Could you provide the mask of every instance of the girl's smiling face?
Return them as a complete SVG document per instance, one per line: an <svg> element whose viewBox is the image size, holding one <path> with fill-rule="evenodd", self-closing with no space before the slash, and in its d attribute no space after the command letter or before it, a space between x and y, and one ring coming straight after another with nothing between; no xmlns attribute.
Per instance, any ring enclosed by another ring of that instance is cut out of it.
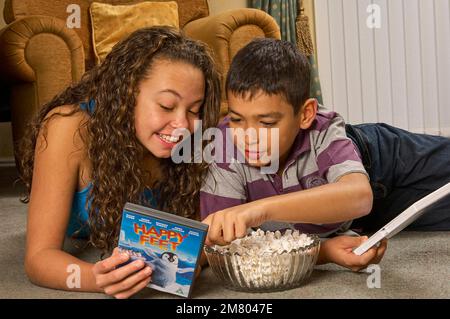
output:
<svg viewBox="0 0 450 319"><path fill-rule="evenodd" d="M140 83L135 112L135 123L136 135L141 144L157 158L170 158L172 148L181 140L181 136L173 134L176 129L187 129L192 134L194 130L194 121L199 119L201 108L203 104L205 92L205 79L201 70L187 63L179 61L171 61L162 58L155 61L151 67L150 74Z"/></svg>

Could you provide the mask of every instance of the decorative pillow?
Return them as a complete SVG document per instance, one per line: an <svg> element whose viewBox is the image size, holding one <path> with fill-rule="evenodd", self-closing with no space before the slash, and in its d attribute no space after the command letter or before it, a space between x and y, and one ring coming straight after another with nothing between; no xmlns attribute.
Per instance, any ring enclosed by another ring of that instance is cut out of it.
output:
<svg viewBox="0 0 450 319"><path fill-rule="evenodd" d="M176 1L164 2L151 2L146 1L132 5L115 5L93 2L90 7L90 13L92 29L92 36L94 52L97 64L102 62L115 44L140 28L165 25L171 26L179 28L178 7Z"/></svg>

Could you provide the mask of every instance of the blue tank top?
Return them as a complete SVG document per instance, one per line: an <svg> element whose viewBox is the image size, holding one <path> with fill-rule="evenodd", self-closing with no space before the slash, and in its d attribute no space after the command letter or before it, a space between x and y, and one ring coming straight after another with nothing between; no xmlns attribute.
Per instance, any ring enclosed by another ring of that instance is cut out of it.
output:
<svg viewBox="0 0 450 319"><path fill-rule="evenodd" d="M67 229L66 235L70 237L74 235L79 229L81 231L75 237L85 238L89 236L88 223L87 225L89 215L87 207L88 196L89 192L92 187L90 183L87 187L80 191L75 193L72 203L71 212Z"/></svg>
<svg viewBox="0 0 450 319"><path fill-rule="evenodd" d="M90 234L88 226L89 211L88 207L88 196L92 187L92 182L87 187L80 191L75 193L72 203L71 212L67 229L66 234L67 236L71 237L75 235L78 238L87 238ZM95 102L92 98L88 103L81 103L80 106L81 109L91 114L95 111ZM151 190L149 189L144 189L144 195L145 199L150 203L152 207L156 207L156 199Z"/></svg>
<svg viewBox="0 0 450 319"><path fill-rule="evenodd" d="M88 196L92 187L91 182L87 187L80 191L75 193L72 203L71 212L67 229L66 234L67 236L71 237L75 235L78 238L86 238L90 235L88 224L89 212L88 205ZM150 189L144 189L144 195L145 199L150 203L151 207L156 207L157 205L155 197Z"/></svg>

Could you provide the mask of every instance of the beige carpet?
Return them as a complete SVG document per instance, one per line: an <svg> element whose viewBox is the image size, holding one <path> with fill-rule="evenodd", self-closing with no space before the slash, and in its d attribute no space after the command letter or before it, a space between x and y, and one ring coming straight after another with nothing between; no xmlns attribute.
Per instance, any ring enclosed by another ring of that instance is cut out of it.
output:
<svg viewBox="0 0 450 319"><path fill-rule="evenodd" d="M301 287L281 292L258 294L235 292L222 287L209 268L203 271L194 287L193 298L221 298L226 299L239 298L336 298L340 299L351 298L450 298L450 233L439 232L435 233L403 232L389 242L389 247L381 264L380 288L368 288L367 282L369 277L368 273L354 273L338 266L330 265L316 267L309 281ZM28 281L23 268L27 206L19 201L20 188L10 186L15 176L14 168L0 168L0 239L2 244L0 250L0 298L107 298L104 294L76 293L60 291L38 287ZM144 298L179 298L149 289L145 290L135 297ZM77 254L80 258L90 261L96 261L99 257L99 253L91 249ZM67 242L67 249L74 250Z"/></svg>

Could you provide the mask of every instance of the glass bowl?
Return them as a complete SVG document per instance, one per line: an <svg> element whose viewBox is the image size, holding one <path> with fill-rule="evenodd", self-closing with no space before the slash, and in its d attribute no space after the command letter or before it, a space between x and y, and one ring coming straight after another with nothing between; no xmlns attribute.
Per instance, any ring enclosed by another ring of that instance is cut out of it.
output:
<svg viewBox="0 0 450 319"><path fill-rule="evenodd" d="M216 246L205 246L204 250L210 266L219 280L226 288L239 291L254 292L271 292L295 288L303 284L310 276L317 261L320 248L320 240L318 236L314 235L308 235L312 240L311 244L296 250L278 252L274 253L266 253L259 255L249 254L245 252L240 254L217 249Z"/></svg>

